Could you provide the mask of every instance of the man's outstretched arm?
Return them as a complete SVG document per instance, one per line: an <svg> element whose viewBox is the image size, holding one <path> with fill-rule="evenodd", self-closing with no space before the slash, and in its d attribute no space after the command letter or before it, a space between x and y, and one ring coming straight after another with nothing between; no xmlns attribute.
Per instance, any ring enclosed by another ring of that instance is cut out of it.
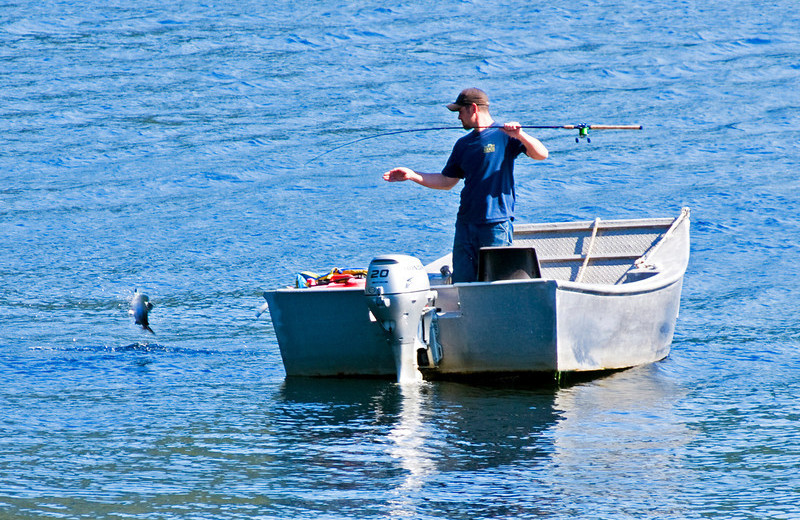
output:
<svg viewBox="0 0 800 520"><path fill-rule="evenodd" d="M397 167L383 174L384 181L393 182L398 182L410 180L428 188L444 190L449 190L458 183L459 179L445 176L440 173L420 173L405 167Z"/></svg>

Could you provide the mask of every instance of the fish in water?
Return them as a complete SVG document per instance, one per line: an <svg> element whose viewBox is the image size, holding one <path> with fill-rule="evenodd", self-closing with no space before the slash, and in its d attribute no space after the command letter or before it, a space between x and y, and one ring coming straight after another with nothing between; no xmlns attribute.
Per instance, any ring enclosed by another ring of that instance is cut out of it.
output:
<svg viewBox="0 0 800 520"><path fill-rule="evenodd" d="M128 313L135 317L134 318L137 325L141 325L144 329L154 334L154 332L149 325L148 313L154 306L149 300L148 296L135 290L131 303L131 307Z"/></svg>
<svg viewBox="0 0 800 520"><path fill-rule="evenodd" d="M265 302L258 310L256 314L256 318L259 318L261 314L263 314L269 308L268 303ZM265 292L264 291L263 296L266 300L267 297L267 293Z"/></svg>

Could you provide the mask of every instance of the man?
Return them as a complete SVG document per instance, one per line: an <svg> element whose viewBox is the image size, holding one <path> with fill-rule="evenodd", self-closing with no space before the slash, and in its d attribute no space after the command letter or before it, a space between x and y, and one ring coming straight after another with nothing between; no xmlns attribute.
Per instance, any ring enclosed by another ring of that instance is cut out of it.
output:
<svg viewBox="0 0 800 520"><path fill-rule="evenodd" d="M404 167L395 168L383 174L384 180L391 182L410 180L430 188L448 190L464 179L456 225L453 249L453 282L469 282L477 280L480 247L510 245L512 241L515 197L513 170L514 160L521 152L538 161L548 158L548 151L542 143L522 130L519 122L509 122L501 126L495 123L490 114L488 96L481 89L469 88L461 92L454 103L447 105L448 110L456 112L464 128L473 130L458 140L444 168L441 173L420 173Z"/></svg>

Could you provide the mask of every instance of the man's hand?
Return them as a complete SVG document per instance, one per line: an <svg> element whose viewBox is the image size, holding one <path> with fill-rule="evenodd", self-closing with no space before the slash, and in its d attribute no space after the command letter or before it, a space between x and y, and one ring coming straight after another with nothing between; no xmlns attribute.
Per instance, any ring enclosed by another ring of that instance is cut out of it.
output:
<svg viewBox="0 0 800 520"><path fill-rule="evenodd" d="M408 168L403 167L399 167L391 170L383 174L383 179L389 182L397 182L409 180L414 180L419 182L419 174Z"/></svg>
<svg viewBox="0 0 800 520"><path fill-rule="evenodd" d="M503 125L503 130L508 136L519 140L524 144L526 151L526 155L537 160L543 160L547 158L549 154L547 149L538 139L534 138L522 130L521 126L519 122L508 122Z"/></svg>
<svg viewBox="0 0 800 520"><path fill-rule="evenodd" d="M506 134L513 138L520 139L521 125L519 122L513 121L515 122L508 122L504 124L503 129Z"/></svg>

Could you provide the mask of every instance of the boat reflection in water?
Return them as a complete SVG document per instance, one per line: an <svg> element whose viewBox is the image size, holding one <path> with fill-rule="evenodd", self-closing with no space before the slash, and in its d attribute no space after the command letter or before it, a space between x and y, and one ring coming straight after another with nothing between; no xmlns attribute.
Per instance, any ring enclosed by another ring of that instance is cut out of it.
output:
<svg viewBox="0 0 800 520"><path fill-rule="evenodd" d="M552 427L560 417L554 407L555 389L508 389L441 382L403 385L382 380L287 378L269 415L270 430L280 445L274 463L281 479L290 482L295 489L313 488L312 496L325 504L359 501L368 488L380 489L394 516L414 517L419 504L430 500L432 492L449 492L453 477L546 458L552 451L551 439L541 433ZM336 489L326 489L322 482L335 482Z"/></svg>
<svg viewBox="0 0 800 520"><path fill-rule="evenodd" d="M422 489L436 473L436 455L435 447L438 443L437 432L432 429L434 425L430 416L433 409L430 389L420 384L400 385L401 404L398 419L388 434L389 446L388 453L399 465L404 470L405 474L400 485L396 487L389 501L392 517L411 517L415 510L415 505Z"/></svg>
<svg viewBox="0 0 800 520"><path fill-rule="evenodd" d="M672 503L684 478L680 456L697 437L678 412L688 390L670 383L659 365L648 365L559 388L507 388L446 382L427 382L405 385L378 380L287 378L269 414L270 434L278 444L271 466L290 493L273 500L290 509L300 502L318 512L340 513L347 507L380 509L380 513L405 518L424 517L428 507L455 511L482 506L487 517L515 517L537 511L589 511L593 505L607 499L608 489L626 490L626 503L641 503L642 511L652 510L653 503ZM514 499L498 500L498 493L506 493Z"/></svg>

